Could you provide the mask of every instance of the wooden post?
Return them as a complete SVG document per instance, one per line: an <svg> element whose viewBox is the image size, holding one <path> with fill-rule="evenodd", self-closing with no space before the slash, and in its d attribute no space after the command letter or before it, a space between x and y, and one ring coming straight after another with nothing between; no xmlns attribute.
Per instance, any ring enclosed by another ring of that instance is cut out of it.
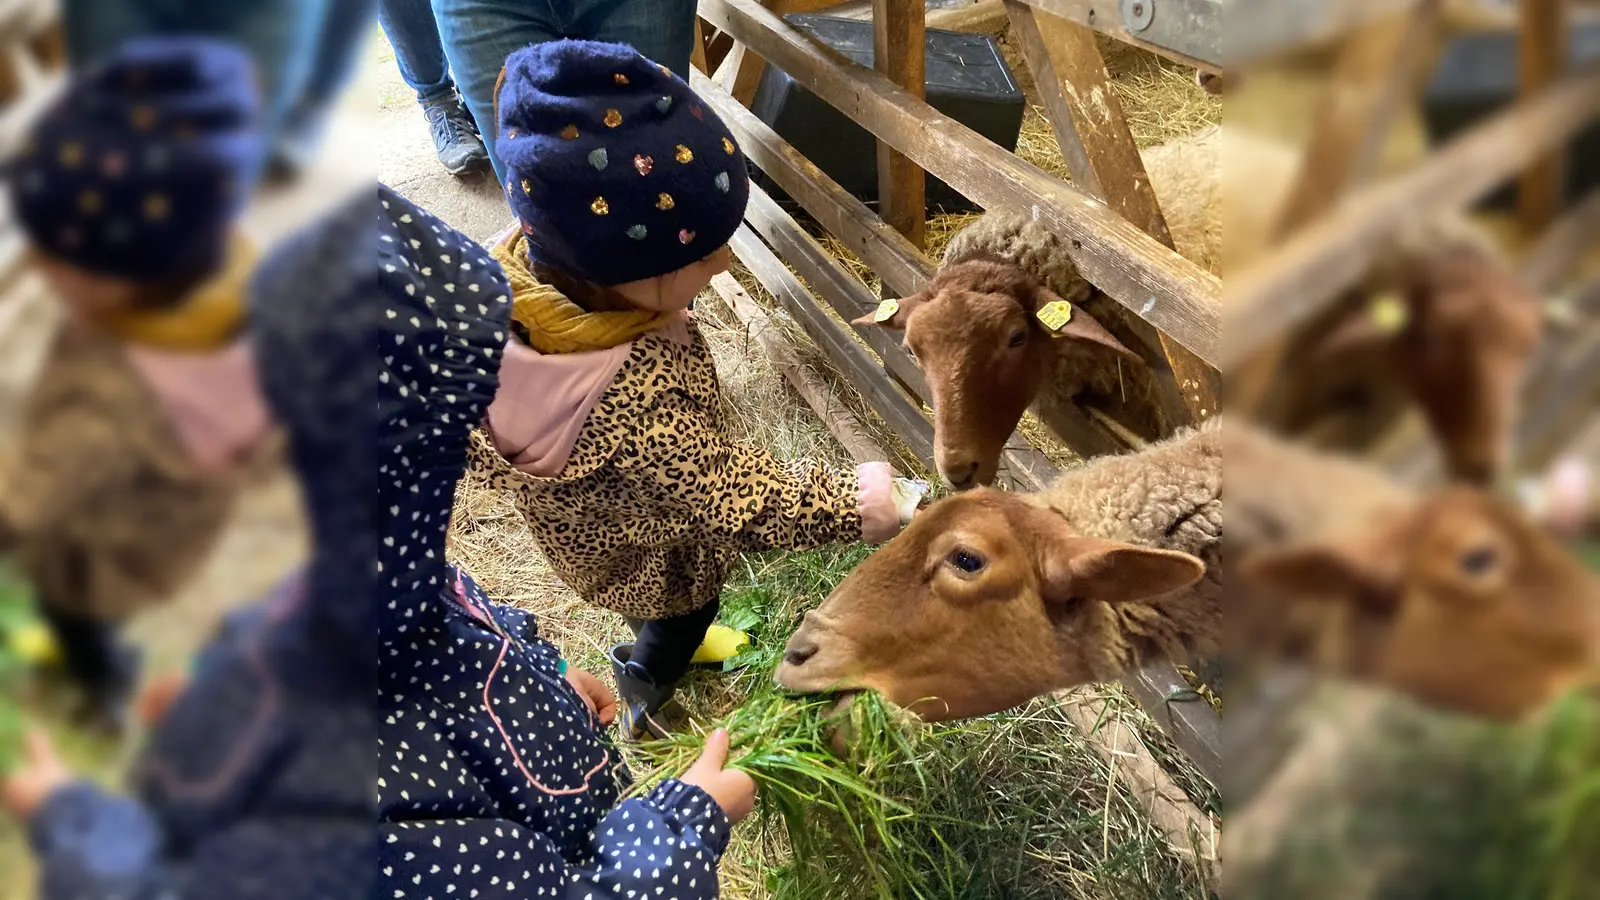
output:
<svg viewBox="0 0 1600 900"><path fill-rule="evenodd" d="M702 20L697 17L694 26L694 43L691 56L691 65L702 73L710 74L707 61L707 46Z"/></svg>
<svg viewBox="0 0 1600 900"><path fill-rule="evenodd" d="M925 98L925 8L921 0L874 0L874 60L876 69L920 101ZM925 246L926 207L925 202L926 175L921 167L881 139L877 143L877 162L880 215L920 249Z"/></svg>
<svg viewBox="0 0 1600 900"><path fill-rule="evenodd" d="M1557 80L1565 70L1567 54L1565 2L1561 0L1520 0L1518 5L1521 18L1519 45L1519 100L1525 100L1538 95ZM1554 147L1550 153L1537 160L1524 174L1519 184L1518 201L1521 224L1526 234L1535 234L1551 223L1561 205L1564 182L1564 153Z"/></svg>
<svg viewBox="0 0 1600 900"><path fill-rule="evenodd" d="M735 43L724 59L718 70L719 82L743 105L748 107L753 100L765 68L765 61L742 43ZM803 13L816 11L832 5L836 0L760 0L761 4L779 16L791 13Z"/></svg>
<svg viewBox="0 0 1600 900"><path fill-rule="evenodd" d="M1020 43L1075 184L1105 201L1110 208L1170 248L1173 243L1092 30L1037 9L1020 0L1005 0L1014 38ZM1169 427L1194 423L1217 413L1218 374L1180 345L1132 315L1127 320L1144 346L1146 360L1157 372L1162 388L1161 409Z"/></svg>

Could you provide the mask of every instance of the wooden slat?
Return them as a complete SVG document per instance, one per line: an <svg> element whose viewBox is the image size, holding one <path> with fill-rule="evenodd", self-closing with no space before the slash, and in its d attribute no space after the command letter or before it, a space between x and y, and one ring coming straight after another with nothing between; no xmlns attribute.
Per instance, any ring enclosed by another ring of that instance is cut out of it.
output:
<svg viewBox="0 0 1600 900"><path fill-rule="evenodd" d="M1221 718L1205 700L1195 695L1192 688L1172 664L1164 662L1150 665L1123 678L1122 682L1134 694L1140 705L1206 777L1214 784L1221 784L1223 777Z"/></svg>
<svg viewBox="0 0 1600 900"><path fill-rule="evenodd" d="M1142 30L1129 29L1124 22L1121 0L1026 0L1032 6L1185 65L1219 74L1225 58L1223 18L1226 4L1220 0L1151 0L1156 7L1148 27Z"/></svg>
<svg viewBox="0 0 1600 900"><path fill-rule="evenodd" d="M877 217L859 200L817 168L764 123L707 80L697 78L692 85L731 129L746 154L829 231L860 257L902 297L915 293L933 276L936 267L904 237ZM1038 403L1038 416L1077 453L1086 457L1126 450L1127 445L1075 404L1047 396ZM1029 445L1022 440L1010 448L1019 452L1005 456L1005 464L1016 473L1018 482L1040 486L1044 483L1031 474L1033 467L1020 455ZM874 351L902 352L890 341L891 351L874 346Z"/></svg>
<svg viewBox="0 0 1600 900"><path fill-rule="evenodd" d="M1544 292L1555 288L1563 278L1567 276L1576 264L1600 242L1600 188L1596 188L1587 195L1541 237L1519 268L1520 277L1524 283L1535 291Z"/></svg>
<svg viewBox="0 0 1600 900"><path fill-rule="evenodd" d="M704 32L703 21L697 17L694 26L694 43L691 54L691 67L703 73L710 74L712 70L708 67L707 52L707 40Z"/></svg>
<svg viewBox="0 0 1600 900"><path fill-rule="evenodd" d="M712 279L711 286L745 328L748 336L754 339L786 379L855 462L887 461L889 457L870 437L855 416L833 393L820 373L799 359L794 346L780 328L730 274L722 273Z"/></svg>
<svg viewBox="0 0 1600 900"><path fill-rule="evenodd" d="M1417 168L1343 200L1330 214L1299 233L1258 265L1230 280L1225 327L1229 342L1220 357L1225 369L1239 363L1266 342L1311 317L1363 275L1398 228L1421 217L1461 208L1488 192L1546 148L1567 140L1600 114L1600 67L1570 78L1534 100L1513 107L1458 138Z"/></svg>
<svg viewBox="0 0 1600 900"><path fill-rule="evenodd" d="M900 439L921 460L931 460L933 455L933 428L919 407L882 375L882 369L862 345L852 339L822 311L821 305L799 280L748 226L743 225L730 242L733 251L750 272L779 302L819 346L838 370L846 375Z"/></svg>
<svg viewBox="0 0 1600 900"><path fill-rule="evenodd" d="M934 274L935 266L920 250L871 211L866 205L824 173L767 125L708 80L697 78L691 84L732 131L744 153L825 228L871 267L882 279L904 297L916 292Z"/></svg>
<svg viewBox="0 0 1600 900"><path fill-rule="evenodd" d="M1523 100L1539 95L1558 79L1565 70L1567 55L1565 0L1521 0L1518 4L1520 19L1518 58L1519 80L1518 97ZM1538 233L1553 221L1562 201L1564 182L1564 153L1552 147L1549 153L1541 155L1524 173L1518 186L1518 209L1520 221L1526 234Z"/></svg>
<svg viewBox="0 0 1600 900"><path fill-rule="evenodd" d="M879 72L919 101L925 98L925 7L920 0L873 0L874 65ZM914 246L925 247L926 215L926 173L913 161L880 138L876 143L879 211L883 219L907 237Z"/></svg>
<svg viewBox="0 0 1600 900"><path fill-rule="evenodd" d="M1533 471L1546 467L1557 457L1565 445L1578 433L1600 403L1600 324L1592 324L1563 346L1555 348L1538 365L1530 384L1514 440L1516 465L1522 470Z"/></svg>
<svg viewBox="0 0 1600 900"><path fill-rule="evenodd" d="M1104 201L1114 211L1168 247L1174 246L1092 30L1029 6L1019 0L1006 0L1014 40L1020 43L1075 184ZM1155 372L1163 417L1169 427L1194 423L1217 413L1217 373L1192 354L1137 318L1130 317L1143 357Z"/></svg>
<svg viewBox="0 0 1600 900"><path fill-rule="evenodd" d="M880 75L819 47L750 0L702 0L701 15L750 44L798 82L911 157L928 171L987 209L1001 208L1025 211L1072 240L1080 270L1099 288L1213 366L1221 361L1218 280L1160 244L1089 195L1055 179L915 99Z"/></svg>

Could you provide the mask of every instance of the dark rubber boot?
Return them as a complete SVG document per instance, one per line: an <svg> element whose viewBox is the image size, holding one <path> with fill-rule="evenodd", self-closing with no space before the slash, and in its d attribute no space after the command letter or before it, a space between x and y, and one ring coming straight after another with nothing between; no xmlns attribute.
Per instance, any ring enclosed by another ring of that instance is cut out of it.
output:
<svg viewBox="0 0 1600 900"><path fill-rule="evenodd" d="M646 737L663 738L669 732L656 718L673 696L677 684L658 685L647 670L631 660L633 644L625 643L611 648L610 657L618 690L618 724L622 740L637 741Z"/></svg>

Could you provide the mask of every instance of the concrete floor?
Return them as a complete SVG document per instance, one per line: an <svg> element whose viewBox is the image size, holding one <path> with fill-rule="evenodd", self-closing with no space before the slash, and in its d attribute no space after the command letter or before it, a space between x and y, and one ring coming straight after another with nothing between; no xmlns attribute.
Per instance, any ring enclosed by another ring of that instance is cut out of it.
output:
<svg viewBox="0 0 1600 900"><path fill-rule="evenodd" d="M364 57L361 76L347 103L370 102L376 111L372 144L380 180L472 238L482 241L503 230L512 221L510 212L487 164L479 172L457 177L449 175L437 161L429 128L409 87L402 81L389 44L377 29Z"/></svg>

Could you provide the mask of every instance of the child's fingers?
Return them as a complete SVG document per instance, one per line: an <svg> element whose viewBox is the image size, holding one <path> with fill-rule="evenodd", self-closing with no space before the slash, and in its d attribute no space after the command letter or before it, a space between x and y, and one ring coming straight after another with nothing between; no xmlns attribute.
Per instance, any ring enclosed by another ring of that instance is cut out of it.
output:
<svg viewBox="0 0 1600 900"><path fill-rule="evenodd" d="M24 745L26 757L31 766L42 766L56 763L57 757L53 743L47 733L43 729L31 728L26 735Z"/></svg>
<svg viewBox="0 0 1600 900"><path fill-rule="evenodd" d="M709 735L697 765L710 772L720 772L724 767L729 750L729 734L724 728L717 728Z"/></svg>

